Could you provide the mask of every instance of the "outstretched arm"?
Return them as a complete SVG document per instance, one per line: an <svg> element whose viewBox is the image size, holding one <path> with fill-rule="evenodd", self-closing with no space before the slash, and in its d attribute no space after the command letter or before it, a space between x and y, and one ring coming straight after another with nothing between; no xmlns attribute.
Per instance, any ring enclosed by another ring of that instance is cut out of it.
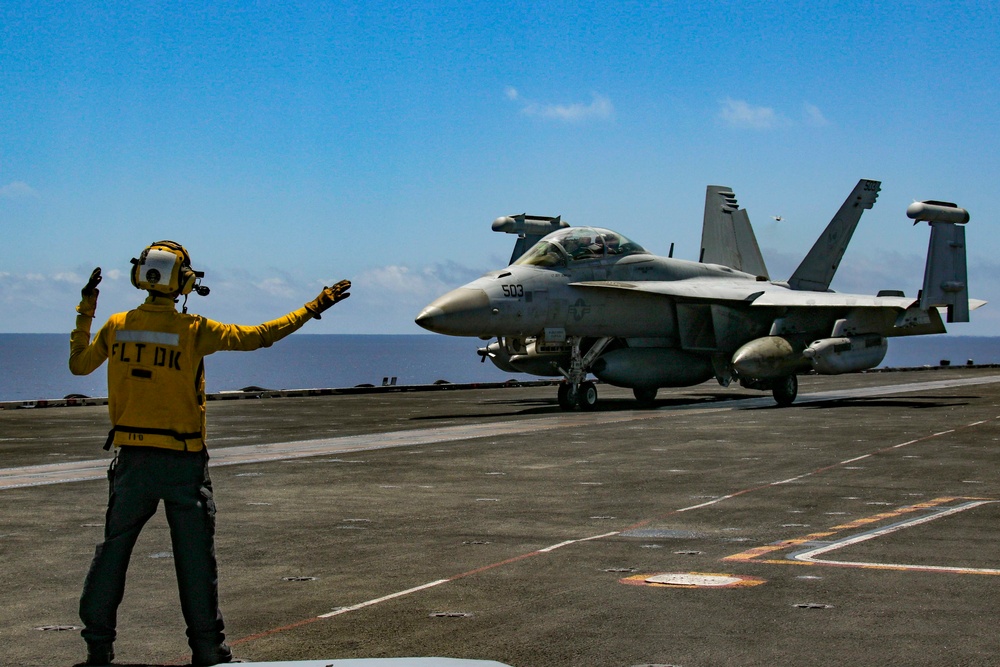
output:
<svg viewBox="0 0 1000 667"><path fill-rule="evenodd" d="M97 286L102 280L101 270L99 266L93 270L88 282L81 291L81 300L77 308L76 327L71 333L69 367L72 373L76 375L87 375L101 365L107 356L107 350L100 335L95 339L94 344L90 344L90 333L92 324L96 311L99 293Z"/></svg>
<svg viewBox="0 0 1000 667"><path fill-rule="evenodd" d="M255 326L244 326L232 324L222 324L205 318L199 342L199 352L204 355L223 350L251 351L263 347L268 347L299 329L311 318L320 319L321 313L350 296L348 291L352 283L348 280L343 280L330 287L326 287L317 297L300 308L280 318Z"/></svg>

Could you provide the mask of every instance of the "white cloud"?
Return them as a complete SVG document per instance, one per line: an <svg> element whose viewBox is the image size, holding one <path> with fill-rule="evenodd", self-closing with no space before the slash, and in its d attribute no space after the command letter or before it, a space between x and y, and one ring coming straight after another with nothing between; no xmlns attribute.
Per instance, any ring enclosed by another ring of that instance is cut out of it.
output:
<svg viewBox="0 0 1000 667"><path fill-rule="evenodd" d="M0 199L10 199L37 198L39 193L23 181L15 181L0 187Z"/></svg>
<svg viewBox="0 0 1000 667"><path fill-rule="evenodd" d="M79 266L47 273L37 272L24 273L12 272L0 272L0 303L9 317L1 331L21 333L66 332L72 329L76 314L74 309L80 300L80 291L92 271ZM94 331L110 313L133 308L141 302L141 294L128 283L106 276L101 284L97 323Z"/></svg>
<svg viewBox="0 0 1000 667"><path fill-rule="evenodd" d="M255 283L253 287L269 295L290 299L296 296L296 292L283 277L270 277Z"/></svg>
<svg viewBox="0 0 1000 667"><path fill-rule="evenodd" d="M609 98L593 92L589 103L577 102L562 104L542 103L526 99L514 87L506 87L505 92L506 97L510 100L521 104L521 113L528 116L543 118L573 123L591 120L611 120L614 115L614 107Z"/></svg>
<svg viewBox="0 0 1000 667"><path fill-rule="evenodd" d="M719 117L725 124L735 128L768 129L775 127L782 120L772 107L754 106L743 100L735 100L727 97L722 103L722 108L719 113Z"/></svg>
<svg viewBox="0 0 1000 667"><path fill-rule="evenodd" d="M75 285L79 284L81 286L87 282L87 281L81 278L81 276L73 272L58 272L52 275L52 280L57 282L69 283Z"/></svg>
<svg viewBox="0 0 1000 667"><path fill-rule="evenodd" d="M377 267L366 270L353 280L353 291L360 291L370 298L385 300L392 300L402 297L415 297L429 301L446 292L479 277L481 272L464 267L453 262L416 268L397 265Z"/></svg>
<svg viewBox="0 0 1000 667"><path fill-rule="evenodd" d="M815 127L822 127L827 126L831 123L823 114L819 108L811 103L805 102L803 105L806 124Z"/></svg>
<svg viewBox="0 0 1000 667"><path fill-rule="evenodd" d="M803 102L802 109L801 121L791 120L773 107L753 105L746 101L727 98L722 101L718 117L724 124L732 128L762 130L767 130L779 127L795 126L824 127L831 124L818 107L808 102Z"/></svg>

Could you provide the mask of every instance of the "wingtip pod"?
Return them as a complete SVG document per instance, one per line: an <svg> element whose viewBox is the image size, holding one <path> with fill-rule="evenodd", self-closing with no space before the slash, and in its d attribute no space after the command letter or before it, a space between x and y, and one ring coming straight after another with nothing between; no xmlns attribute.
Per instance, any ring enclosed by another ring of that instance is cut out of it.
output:
<svg viewBox="0 0 1000 667"><path fill-rule="evenodd" d="M953 203L931 200L916 202L909 205L906 210L907 216L916 222L942 222L960 224L968 223L970 219L969 212Z"/></svg>
<svg viewBox="0 0 1000 667"><path fill-rule="evenodd" d="M498 217L492 224L492 230L496 232L503 232L517 235L518 237L509 263L513 263L525 252L539 240L550 233L569 226L560 216L552 217L530 215L526 213Z"/></svg>
<svg viewBox="0 0 1000 667"><path fill-rule="evenodd" d="M569 227L568 223L562 221L561 216L552 217L542 216L534 216L524 213L516 215L500 216L492 222L492 231L499 232L543 236L558 229Z"/></svg>

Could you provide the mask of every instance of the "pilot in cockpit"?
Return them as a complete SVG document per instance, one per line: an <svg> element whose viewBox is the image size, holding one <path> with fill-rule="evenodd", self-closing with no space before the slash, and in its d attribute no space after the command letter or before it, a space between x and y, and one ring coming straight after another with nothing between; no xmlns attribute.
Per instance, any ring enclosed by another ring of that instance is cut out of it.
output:
<svg viewBox="0 0 1000 667"><path fill-rule="evenodd" d="M604 242L601 234L593 237L589 236L572 237L568 238L564 244L564 248L573 260L578 260L598 258L604 256Z"/></svg>

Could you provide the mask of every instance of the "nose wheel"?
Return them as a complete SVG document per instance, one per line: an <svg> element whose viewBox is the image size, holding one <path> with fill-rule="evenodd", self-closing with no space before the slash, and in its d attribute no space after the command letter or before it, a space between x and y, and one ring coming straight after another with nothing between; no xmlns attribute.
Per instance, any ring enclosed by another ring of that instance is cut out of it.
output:
<svg viewBox="0 0 1000 667"><path fill-rule="evenodd" d="M593 410L596 408L598 397L597 389L595 383L590 381L585 381L576 386L569 382L564 382L559 385L557 397L559 405L563 410L572 410L576 408L587 411Z"/></svg>
<svg viewBox="0 0 1000 667"><path fill-rule="evenodd" d="M581 384L578 390L577 400L577 404L580 409L589 411L595 409L598 397L596 386L593 382L587 381Z"/></svg>
<svg viewBox="0 0 1000 667"><path fill-rule="evenodd" d="M565 382L559 383L557 397L559 406L564 410L570 410L575 407L577 390L571 383Z"/></svg>

